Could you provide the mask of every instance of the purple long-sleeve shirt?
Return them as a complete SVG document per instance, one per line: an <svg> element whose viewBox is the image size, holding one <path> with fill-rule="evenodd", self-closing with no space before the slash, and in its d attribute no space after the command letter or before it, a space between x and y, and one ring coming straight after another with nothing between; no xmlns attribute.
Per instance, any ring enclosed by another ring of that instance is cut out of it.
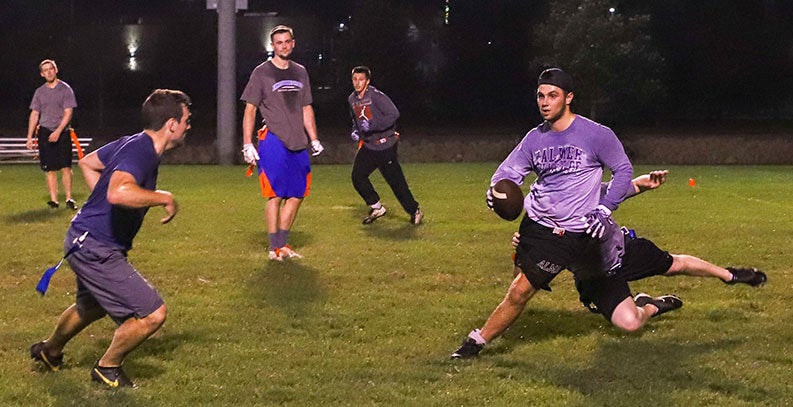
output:
<svg viewBox="0 0 793 407"><path fill-rule="evenodd" d="M570 126L565 131L553 132L547 122L531 130L499 166L491 179L491 185L502 179L509 179L521 186L525 176L534 171L537 177L524 201L524 206L530 218L543 225L550 227L560 227L572 232L580 232L586 229L581 218L601 204L614 211L633 186L631 182L633 169L622 145L612 130L580 115L576 115ZM605 194L601 197L601 184L604 167L612 172L613 178Z"/></svg>

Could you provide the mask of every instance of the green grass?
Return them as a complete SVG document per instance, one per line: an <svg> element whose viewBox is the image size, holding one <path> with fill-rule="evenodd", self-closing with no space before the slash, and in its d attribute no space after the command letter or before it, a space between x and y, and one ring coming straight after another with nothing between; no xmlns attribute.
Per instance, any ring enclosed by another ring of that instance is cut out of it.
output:
<svg viewBox="0 0 793 407"><path fill-rule="evenodd" d="M28 357L28 346L49 334L59 313L73 301L74 277L67 265L54 276L48 295L41 297L33 290L42 271L59 259L71 212L47 209L44 177L35 166L0 166L2 269L0 276L0 405L62 406L285 405L566 405L570 406L699 405L785 405L793 401L793 330L788 323L793 283L793 212L791 167L674 167L667 186L624 203L615 217L671 252L696 255L723 265L753 265L768 270L770 284L760 289L727 286L715 280L659 277L637 282L632 288L657 294L676 293L686 302L681 310L651 321L640 334L624 334L580 306L568 272L555 279L553 292L538 294L512 329L489 346L477 360L452 361L447 358L471 328L479 327L502 297L511 279L510 236L519 224L500 220L484 206L484 192L496 164L406 164L407 178L426 215L424 224L414 228L379 175L372 176L390 213L366 228L359 223L367 211L349 183L350 166L315 166L312 193L300 210L290 241L305 259L281 263L267 261L263 202L254 179L243 177L243 167L162 166L159 187L175 193L181 211L170 225L159 225L160 208L151 209L129 258L160 291L170 310L164 328L131 355L124 367L141 388L134 391L107 391L89 383L88 370L108 345L115 325L105 318L76 337L66 348L66 368L54 375L37 371ZM84 201L88 192L80 178L75 181L77 201ZM697 187L688 187L689 177L697 179Z"/></svg>

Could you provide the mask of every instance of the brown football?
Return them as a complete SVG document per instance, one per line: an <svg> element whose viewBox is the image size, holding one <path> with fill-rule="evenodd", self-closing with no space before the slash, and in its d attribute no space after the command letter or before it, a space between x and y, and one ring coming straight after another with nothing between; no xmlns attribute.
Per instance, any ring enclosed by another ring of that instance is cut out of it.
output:
<svg viewBox="0 0 793 407"><path fill-rule="evenodd" d="M522 212L523 208L524 196L522 191L516 183L507 179L502 179L493 186L493 208L496 214L502 218L509 221L517 219Z"/></svg>

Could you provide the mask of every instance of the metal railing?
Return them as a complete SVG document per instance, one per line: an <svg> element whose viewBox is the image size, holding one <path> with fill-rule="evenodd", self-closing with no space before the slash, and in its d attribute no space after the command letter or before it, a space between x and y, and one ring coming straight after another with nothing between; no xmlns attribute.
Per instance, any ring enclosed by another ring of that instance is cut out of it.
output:
<svg viewBox="0 0 793 407"><path fill-rule="evenodd" d="M0 164L34 163L38 163L38 149L28 150L26 146L26 138L0 138ZM79 143L84 151L88 151L92 138L78 138ZM73 143L72 148L73 158L78 159L77 147Z"/></svg>

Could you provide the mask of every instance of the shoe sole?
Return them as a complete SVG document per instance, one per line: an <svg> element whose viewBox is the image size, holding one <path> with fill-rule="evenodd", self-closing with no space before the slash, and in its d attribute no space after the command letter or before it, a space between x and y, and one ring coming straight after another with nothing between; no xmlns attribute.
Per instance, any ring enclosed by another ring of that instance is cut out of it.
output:
<svg viewBox="0 0 793 407"><path fill-rule="evenodd" d="M363 219L362 224L366 225L369 224L373 223L373 222L382 217L385 216L385 212L384 214L379 216L373 217L367 217Z"/></svg>
<svg viewBox="0 0 793 407"><path fill-rule="evenodd" d="M661 315L665 313L673 311L682 307L683 303L681 299L674 295L669 295L669 294L657 297L653 297L645 293L640 293L634 296L634 301L637 307L643 307L647 305L654 305L658 311L652 315L653 318ZM680 304L670 308L657 304L659 303L666 304L665 298L670 298L675 302Z"/></svg>
<svg viewBox="0 0 793 407"><path fill-rule="evenodd" d="M727 281L726 283L729 285L745 284L755 288L761 287L765 285L767 281L767 275L763 272L755 268L749 268L747 269L739 269L742 270L751 270L754 274L751 278L745 281L743 280ZM727 268L735 276L732 268Z"/></svg>
<svg viewBox="0 0 793 407"><path fill-rule="evenodd" d="M42 350L37 354L32 354L31 357L34 361L38 362L41 366L45 367L48 371L55 372L59 371L61 365L56 365L51 363L46 356Z"/></svg>

